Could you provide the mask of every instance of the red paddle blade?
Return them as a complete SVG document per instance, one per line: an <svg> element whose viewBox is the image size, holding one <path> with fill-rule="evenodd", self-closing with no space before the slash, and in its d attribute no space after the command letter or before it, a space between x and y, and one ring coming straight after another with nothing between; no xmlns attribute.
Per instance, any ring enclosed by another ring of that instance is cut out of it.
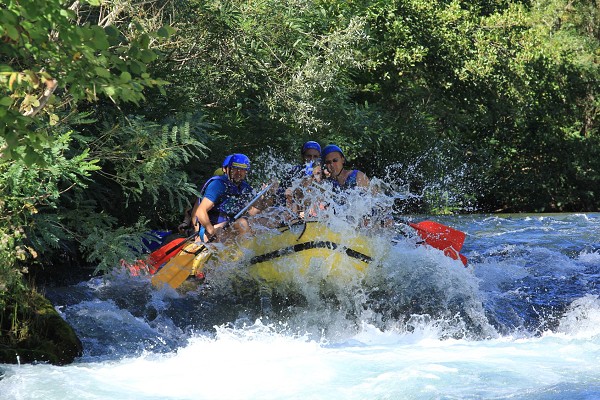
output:
<svg viewBox="0 0 600 400"><path fill-rule="evenodd" d="M177 238L159 248L150 254L148 258L147 262L149 266L149 272L152 274L156 273L160 266L168 261L177 254L177 250L182 247L187 238Z"/></svg>
<svg viewBox="0 0 600 400"><path fill-rule="evenodd" d="M462 249L466 237L465 233L433 221L425 221L418 223L410 223L410 226L414 228L428 245L441 250L444 250L450 246L458 252Z"/></svg>
<svg viewBox="0 0 600 400"><path fill-rule="evenodd" d="M459 253L463 246L466 237L465 233L433 221L424 221L419 223L410 223L409 225L415 229L419 235L424 240L426 244L443 251L445 255L455 260L459 260L466 266L468 261L466 257Z"/></svg>
<svg viewBox="0 0 600 400"><path fill-rule="evenodd" d="M444 255L445 255L455 260L460 260L466 268L468 262L467 258L463 255L458 252L451 247L449 247L444 250Z"/></svg>

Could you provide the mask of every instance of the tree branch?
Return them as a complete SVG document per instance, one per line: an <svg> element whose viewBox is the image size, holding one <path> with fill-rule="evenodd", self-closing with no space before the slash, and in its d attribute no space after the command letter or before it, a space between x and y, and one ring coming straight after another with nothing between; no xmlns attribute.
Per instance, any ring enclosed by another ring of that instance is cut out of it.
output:
<svg viewBox="0 0 600 400"><path fill-rule="evenodd" d="M34 107L27 111L22 115L31 117L36 115L40 110L44 108L50 97L57 88L57 79L50 79L45 81L45 89L42 95L38 98L39 104L37 107Z"/></svg>

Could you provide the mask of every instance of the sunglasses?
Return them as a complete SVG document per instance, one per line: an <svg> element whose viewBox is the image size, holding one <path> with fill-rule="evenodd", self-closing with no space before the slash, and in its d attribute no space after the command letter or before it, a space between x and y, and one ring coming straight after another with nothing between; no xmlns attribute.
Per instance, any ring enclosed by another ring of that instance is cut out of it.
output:
<svg viewBox="0 0 600 400"><path fill-rule="evenodd" d="M325 161L325 165L330 165L330 164L339 162L341 160L338 158L332 158L334 159L327 160Z"/></svg>

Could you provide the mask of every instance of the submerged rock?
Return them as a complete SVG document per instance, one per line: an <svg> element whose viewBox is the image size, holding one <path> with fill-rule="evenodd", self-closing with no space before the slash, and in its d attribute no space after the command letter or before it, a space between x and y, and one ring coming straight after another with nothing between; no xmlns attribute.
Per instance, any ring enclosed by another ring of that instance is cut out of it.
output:
<svg viewBox="0 0 600 400"><path fill-rule="evenodd" d="M31 292L28 301L28 311L19 313L18 317L27 323L27 330L26 338L17 342L15 346L10 346L5 343L0 345L0 363L26 363L47 362L52 364L61 365L72 363L76 358L82 356L83 346L72 327L60 316L48 299L36 292Z"/></svg>

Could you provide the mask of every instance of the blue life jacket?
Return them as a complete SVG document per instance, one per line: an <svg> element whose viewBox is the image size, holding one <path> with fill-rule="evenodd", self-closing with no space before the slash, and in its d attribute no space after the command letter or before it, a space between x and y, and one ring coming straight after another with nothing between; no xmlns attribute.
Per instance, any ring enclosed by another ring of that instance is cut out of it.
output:
<svg viewBox="0 0 600 400"><path fill-rule="evenodd" d="M334 190L339 191L350 189L357 187L357 175L359 171L357 170L353 170L349 175L345 181L344 184L340 185L336 178L332 178L331 180Z"/></svg>
<svg viewBox="0 0 600 400"><path fill-rule="evenodd" d="M219 176L214 176L207 180L201 190L201 198L204 197L207 188L213 181L220 180L225 184L225 192L219 195L218 199L215 201L214 206L208 213L210 221L214 225L231 219L245 207L253 197L253 189L246 181L242 181L238 186L230 180L226 174Z"/></svg>

